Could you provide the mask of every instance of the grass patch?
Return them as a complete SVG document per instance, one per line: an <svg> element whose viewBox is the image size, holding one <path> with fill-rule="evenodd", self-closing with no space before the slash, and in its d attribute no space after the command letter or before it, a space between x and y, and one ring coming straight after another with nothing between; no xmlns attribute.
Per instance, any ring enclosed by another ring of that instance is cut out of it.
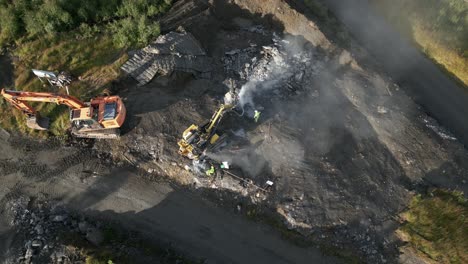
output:
<svg viewBox="0 0 468 264"><path fill-rule="evenodd" d="M468 3L464 0L371 0L373 7L387 19L403 35L414 41L427 56L433 60L446 71L457 78L468 87Z"/></svg>
<svg viewBox="0 0 468 264"><path fill-rule="evenodd" d="M468 204L462 193L442 190L437 190L424 197L420 195L415 196L411 202L408 210L401 215L406 221L401 228L397 231L402 239L409 242L409 245L421 254L439 263L468 263Z"/></svg>
<svg viewBox="0 0 468 264"><path fill-rule="evenodd" d="M23 44L14 51L14 55L18 57L19 61L15 66L15 89L26 91L53 91L51 87L40 82L31 71L32 68L54 71L67 71L80 78L70 86L70 94L85 102L98 94L109 86L111 82L119 76L119 68L128 58L125 51L115 45L111 36L100 34L92 38L77 39L74 34L69 33L58 36L46 36ZM31 103L42 115L50 118L51 123L49 132L56 136L64 135L69 126L68 107L47 103ZM49 133L34 131L25 126L25 117L18 111L14 110L2 100L0 107L0 125L9 130L18 130L23 133L33 136L46 137ZM54 91L63 93L65 91Z"/></svg>
<svg viewBox="0 0 468 264"><path fill-rule="evenodd" d="M413 36L415 40L418 44L422 50L429 58L433 60L446 71L451 74L457 78L466 86L468 86L468 55L464 56L440 42L437 38L433 36L433 33L421 27L416 24L413 28Z"/></svg>
<svg viewBox="0 0 468 264"><path fill-rule="evenodd" d="M172 0L18 0L6 1L0 0L0 51L10 47L10 52L18 58L14 72L15 78L14 85L17 90L32 91L52 91L51 87L41 84L32 73L31 69L49 70L54 72L67 71L81 80L71 85L70 94L85 102L107 88L113 80L118 78L121 65L127 60L126 49L143 46L160 34L160 28L155 19L165 13L171 5ZM51 117L51 128L49 132L33 131L25 126L25 119L22 114L15 110L11 113L11 107L0 99L0 126L11 131L17 130L24 134L40 137L46 137L51 134L58 136L64 135L69 125L67 108L49 104L31 104L45 116Z"/></svg>

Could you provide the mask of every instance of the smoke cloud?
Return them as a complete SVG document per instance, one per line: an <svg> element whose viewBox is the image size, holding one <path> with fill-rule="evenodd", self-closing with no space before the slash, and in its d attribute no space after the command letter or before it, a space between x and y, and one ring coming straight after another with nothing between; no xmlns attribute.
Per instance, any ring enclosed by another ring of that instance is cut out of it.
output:
<svg viewBox="0 0 468 264"><path fill-rule="evenodd" d="M286 35L281 38L275 35L271 45L262 47L260 53L252 54L251 59L240 63L239 75L244 82L239 91L239 105L250 115L253 109L262 109L262 118L252 131L247 131L246 138L256 147L247 147L252 155L247 155L243 152L224 151L212 156L218 161L226 160L242 168L254 177L260 173L263 168L268 167L276 175L287 173L293 174L295 170L311 171L314 163L320 163L330 157L340 157L344 155L355 155L370 142L381 142L380 135L388 133L392 128L385 127L379 122L388 118L397 119L392 113L407 113L409 109L402 109L409 104L393 101L398 97L393 97L388 82L377 74L359 67L349 52L336 50L331 52L315 47L301 36ZM237 62L230 57L229 63L235 66ZM242 53L238 57L246 57L249 53ZM398 116L404 123L404 116Z"/></svg>
<svg viewBox="0 0 468 264"><path fill-rule="evenodd" d="M252 59L252 63L246 68L247 81L241 88L239 92L239 103L242 108L246 107L248 105L253 108L255 108L254 98L258 95L277 89L287 80L293 77L302 67L298 67L300 63L302 63L308 59L304 57L305 54L300 52L298 42L292 38L286 39L281 39L275 34L273 40L273 45L262 47L261 55L263 55L258 61L256 57Z"/></svg>

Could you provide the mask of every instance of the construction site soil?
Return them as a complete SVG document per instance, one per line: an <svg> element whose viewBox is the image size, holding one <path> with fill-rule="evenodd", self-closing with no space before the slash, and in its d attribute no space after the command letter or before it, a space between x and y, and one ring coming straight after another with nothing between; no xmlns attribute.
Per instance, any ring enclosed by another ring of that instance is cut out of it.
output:
<svg viewBox="0 0 468 264"><path fill-rule="evenodd" d="M350 37L346 50L333 39L339 32L325 35L319 25L281 0L259 1L244 0L228 1L179 0L160 22L164 33L183 28L197 39L212 61L210 78L197 78L192 73L174 72L167 76L158 76L148 84L140 86L129 76L113 83L111 91L123 97L127 108L127 117L120 139L64 146L58 141L34 141L0 131L0 197L1 201L0 250L9 261L20 253L10 249L19 241L7 207L21 196L51 201L77 213L99 219L113 219L125 228L138 231L156 241L166 243L194 258L205 259L209 263L336 263L344 260L323 255L316 246L332 248L330 255L346 251L368 263L395 263L414 258L398 251L403 244L394 233L400 222L398 215L405 209L412 195L437 187L467 191L468 153L461 143L429 116L396 84L381 71L377 63ZM199 166L179 155L177 142L190 124L200 124L209 119L222 101L225 94L232 87L240 89L241 107L225 116L219 128L227 137L222 147L207 157L217 162L228 161L232 168L211 177L196 172ZM282 240L277 232L261 223L246 220L245 216L261 219L279 219L284 224L275 228L297 232L310 244L298 246ZM262 111L258 123L253 120L253 109ZM5 85L3 74L0 84Z"/></svg>

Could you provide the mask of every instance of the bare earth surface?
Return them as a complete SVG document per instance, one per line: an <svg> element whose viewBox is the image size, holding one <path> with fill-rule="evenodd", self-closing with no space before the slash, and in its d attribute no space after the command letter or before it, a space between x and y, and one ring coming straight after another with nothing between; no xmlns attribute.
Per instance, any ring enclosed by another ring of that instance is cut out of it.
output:
<svg viewBox="0 0 468 264"><path fill-rule="evenodd" d="M270 228L245 220L241 216L223 209L193 193L171 187L167 182L151 182L143 179L130 169L116 168L97 177L90 176L86 171L91 168L95 170L97 164L90 152L85 152L81 149L53 146L46 150L41 150L32 146L38 142L13 142L13 148L7 140L0 139L2 150L0 157L2 168L2 183L0 200L4 203L9 199L21 195L46 197L50 200L59 200L61 204L84 214L119 222L123 225L142 232L147 237L175 245L178 249L200 259L207 259L207 263L246 263L253 258L259 263L308 263L312 261L318 263L337 263L336 259L323 256L316 248L301 248L284 241ZM3 210L1 218L3 222L0 237L1 253L7 255L14 241L14 234L7 224L7 210ZM26 161L37 160L37 165L25 164L18 166L20 158ZM47 154L47 164L39 162Z"/></svg>
<svg viewBox="0 0 468 264"><path fill-rule="evenodd" d="M424 112L403 89L372 63L374 59L353 40L348 51L336 45L334 40L323 33L318 25L284 1L185 1L176 1L173 8L161 21L163 30L168 31L182 26L196 38L213 61L211 79L201 79L179 72L157 78L142 87L127 77L115 83L112 90L124 98L128 113L121 138L113 141L97 141L92 148L76 147L61 147L59 143L30 141L14 136L1 138L0 168L2 205L20 195L30 196L53 200L86 215L117 220L126 228L138 230L156 240L172 244L175 248L211 263L335 263L343 260L322 255L315 247L301 248L283 240L271 228L247 220L240 215L250 208L266 211L282 221L287 228L298 232L317 245L331 246L335 252L350 251L364 261L371 263L394 263L402 261L399 250L402 242L393 234L399 224L398 214L405 209L412 195L436 187L467 191L468 153L459 140ZM238 179L225 174L213 179L193 173L194 165L177 154L177 141L184 130L192 123L199 124L210 117L228 90L228 78L240 89L249 89L251 105L244 108L244 115L228 114L219 128L230 137L223 149L210 155L219 161L229 160L236 175L262 187L269 179L275 183L268 192L260 191L251 185L241 185ZM0 219L4 253L14 242L6 208ZM252 120L253 109L261 109L262 115L258 124Z"/></svg>

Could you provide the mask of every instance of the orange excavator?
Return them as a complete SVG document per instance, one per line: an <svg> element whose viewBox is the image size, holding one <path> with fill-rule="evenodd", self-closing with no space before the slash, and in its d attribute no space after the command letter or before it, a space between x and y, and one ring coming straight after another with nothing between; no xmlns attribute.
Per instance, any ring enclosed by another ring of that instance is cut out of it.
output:
<svg viewBox="0 0 468 264"><path fill-rule="evenodd" d="M1 94L11 105L24 113L27 118L27 126L33 129L42 130L47 130L49 126L49 122L48 118L44 118L32 107L26 102L43 102L54 103L62 105L67 105L70 109L71 132L73 136L84 138L116 138L121 134L119 129L122 125L126 116L126 109L120 97L118 96L102 96L91 99L90 103L85 103L72 96L52 93L16 91L1 89Z"/></svg>

